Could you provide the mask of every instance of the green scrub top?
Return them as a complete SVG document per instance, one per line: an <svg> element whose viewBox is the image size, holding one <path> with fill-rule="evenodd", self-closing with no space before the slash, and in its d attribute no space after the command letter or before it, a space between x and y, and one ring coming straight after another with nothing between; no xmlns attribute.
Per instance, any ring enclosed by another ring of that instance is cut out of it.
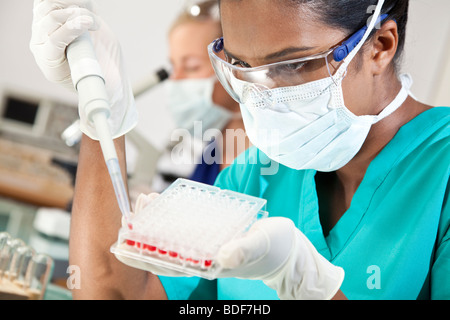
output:
<svg viewBox="0 0 450 320"><path fill-rule="evenodd" d="M346 274L341 290L350 299L450 299L450 205L449 200L450 150L450 107L436 107L421 114L401 128L397 134L372 162L353 198L350 207L325 238L319 218L319 208L315 180L316 171L310 170L297 171L270 161L265 154L255 148L251 148L237 158L233 165L222 171L216 182L217 187L232 190L267 199L267 209L270 216L283 216L292 219L296 225L308 238L322 255L334 264L343 267ZM174 278L160 277L169 299L277 299L276 292L259 281L236 279L220 279L212 281L196 278Z"/></svg>

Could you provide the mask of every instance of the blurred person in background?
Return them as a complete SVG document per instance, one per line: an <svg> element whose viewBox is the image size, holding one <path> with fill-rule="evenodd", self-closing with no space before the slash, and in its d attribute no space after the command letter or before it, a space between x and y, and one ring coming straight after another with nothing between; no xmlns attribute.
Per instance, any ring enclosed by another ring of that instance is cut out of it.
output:
<svg viewBox="0 0 450 320"><path fill-rule="evenodd" d="M153 191L161 191L177 178L181 177L208 184L213 184L220 171L230 165L233 160L248 147L249 143L244 131L244 126L238 103L229 96L216 77L207 52L207 46L214 40L222 36L218 2L213 0L189 3L172 24L168 35L171 67L170 78L165 82L169 110L175 122L177 128L172 136L172 140L158 162L157 171L152 187Z"/></svg>

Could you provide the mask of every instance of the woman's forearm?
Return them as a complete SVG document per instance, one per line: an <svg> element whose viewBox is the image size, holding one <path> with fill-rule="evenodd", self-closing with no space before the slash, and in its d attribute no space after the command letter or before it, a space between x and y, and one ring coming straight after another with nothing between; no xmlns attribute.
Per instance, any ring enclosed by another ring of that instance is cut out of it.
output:
<svg viewBox="0 0 450 320"><path fill-rule="evenodd" d="M340 289L332 299L333 300L348 300L346 296L345 296L341 290Z"/></svg>
<svg viewBox="0 0 450 320"><path fill-rule="evenodd" d="M118 261L110 251L110 246L117 240L118 232L121 226L121 215L99 143L83 135L79 159L71 224L70 249L70 266L76 266L80 273L79 277L80 281L79 289L72 289L74 299L117 299L128 298L132 299L149 298L161 299L165 297L164 291L157 277L152 275L147 272L129 267ZM122 173L126 175L125 154L125 144L124 137L115 140L116 148L121 166Z"/></svg>

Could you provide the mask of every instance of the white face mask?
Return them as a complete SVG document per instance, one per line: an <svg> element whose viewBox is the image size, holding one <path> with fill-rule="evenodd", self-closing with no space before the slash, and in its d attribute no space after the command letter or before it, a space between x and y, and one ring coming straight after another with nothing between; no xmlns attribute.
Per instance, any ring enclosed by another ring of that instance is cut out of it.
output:
<svg viewBox="0 0 450 320"><path fill-rule="evenodd" d="M168 108L172 115L177 126L189 130L192 136L194 133L194 123L201 120L202 126L202 131L204 132L209 129L214 129L222 130L225 126L233 117L232 112L218 105L214 104L212 98L215 84L217 80L216 77L204 79L168 80L166 85L168 101Z"/></svg>
<svg viewBox="0 0 450 320"><path fill-rule="evenodd" d="M288 167L298 170L309 169L326 172L336 171L344 166L358 153L367 137L372 125L388 116L402 105L409 95L410 78L406 76L401 76L402 88L397 97L378 116L356 116L346 108L343 97L342 84L348 66L367 39L377 19L373 19L363 39L344 61L334 76L297 86L271 89L258 94L249 93L249 98L240 106L247 134L251 142L273 160ZM268 96L271 100L271 107L267 108L267 102L264 97ZM239 86L239 80L234 78L234 86Z"/></svg>

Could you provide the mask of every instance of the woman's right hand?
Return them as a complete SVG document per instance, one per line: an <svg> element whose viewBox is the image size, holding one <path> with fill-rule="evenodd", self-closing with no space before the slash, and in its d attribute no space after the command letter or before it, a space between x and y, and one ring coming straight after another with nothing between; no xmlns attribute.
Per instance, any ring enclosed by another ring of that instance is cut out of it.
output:
<svg viewBox="0 0 450 320"><path fill-rule="evenodd" d="M108 26L95 11L95 3L91 0L35 0L33 13L32 34L30 45L31 51L40 69L48 80L73 89L70 67L66 57L66 49L73 41L86 32L90 32L94 47L104 78L108 95L110 99L111 111L109 122L114 139L133 129L137 122L137 113L130 83L123 66L121 49L118 40ZM80 130L94 140L98 140L95 128L87 118L86 111L80 108Z"/></svg>

